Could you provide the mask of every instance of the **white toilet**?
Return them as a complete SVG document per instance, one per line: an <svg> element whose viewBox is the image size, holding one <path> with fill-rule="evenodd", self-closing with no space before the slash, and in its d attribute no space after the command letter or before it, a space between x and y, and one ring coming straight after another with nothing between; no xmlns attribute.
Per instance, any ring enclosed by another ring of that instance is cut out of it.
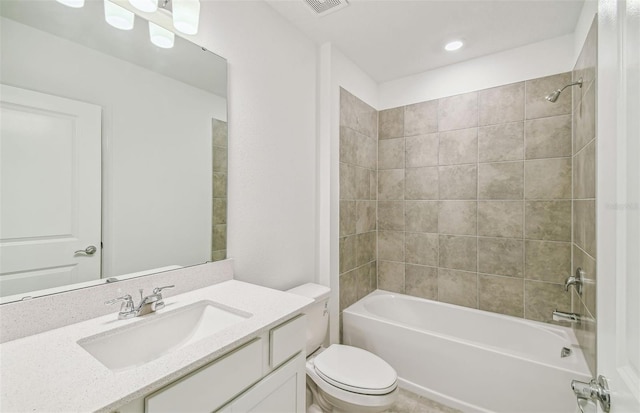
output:
<svg viewBox="0 0 640 413"><path fill-rule="evenodd" d="M326 348L321 347L327 334L329 317L327 306L330 292L329 288L317 284L309 283L293 288L287 292L315 299L315 303L305 312L307 318L307 413L344 413L348 412L375 413L387 410L395 401L398 393L397 374L393 368L381 358L365 350L350 346L334 344Z"/></svg>

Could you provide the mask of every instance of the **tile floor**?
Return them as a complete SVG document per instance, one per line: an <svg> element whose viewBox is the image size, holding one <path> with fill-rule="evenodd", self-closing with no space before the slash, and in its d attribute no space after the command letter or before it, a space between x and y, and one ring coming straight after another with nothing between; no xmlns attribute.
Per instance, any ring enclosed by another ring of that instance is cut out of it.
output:
<svg viewBox="0 0 640 413"><path fill-rule="evenodd" d="M392 407L384 412L382 413L462 413L461 411L426 398L422 397L403 389L400 389L400 393L397 400Z"/></svg>

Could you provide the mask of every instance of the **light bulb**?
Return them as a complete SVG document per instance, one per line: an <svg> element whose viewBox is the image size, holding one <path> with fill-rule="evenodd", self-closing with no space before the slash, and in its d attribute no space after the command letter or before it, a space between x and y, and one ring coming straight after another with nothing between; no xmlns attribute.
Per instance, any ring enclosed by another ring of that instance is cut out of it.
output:
<svg viewBox="0 0 640 413"><path fill-rule="evenodd" d="M155 12L158 8L158 0L129 0L129 3L136 8L144 12L148 12L150 13Z"/></svg>
<svg viewBox="0 0 640 413"><path fill-rule="evenodd" d="M463 42L458 40L454 41L453 41L446 44L444 48L448 51L454 51L459 49L463 46Z"/></svg>
<svg viewBox="0 0 640 413"><path fill-rule="evenodd" d="M83 0L55 0L58 2L66 6L76 8L80 8L84 6L85 1Z"/></svg>
<svg viewBox="0 0 640 413"><path fill-rule="evenodd" d="M161 48L172 48L174 45L174 41L175 37L174 33L149 21L149 29L150 39L152 43Z"/></svg>
<svg viewBox="0 0 640 413"><path fill-rule="evenodd" d="M199 0L173 0L172 6L173 8L173 24L176 29L183 33L192 35L196 34L198 30L200 10L200 4Z"/></svg>
<svg viewBox="0 0 640 413"><path fill-rule="evenodd" d="M122 30L130 30L134 27L134 23L135 17L134 13L108 0L104 0L105 21L112 26Z"/></svg>

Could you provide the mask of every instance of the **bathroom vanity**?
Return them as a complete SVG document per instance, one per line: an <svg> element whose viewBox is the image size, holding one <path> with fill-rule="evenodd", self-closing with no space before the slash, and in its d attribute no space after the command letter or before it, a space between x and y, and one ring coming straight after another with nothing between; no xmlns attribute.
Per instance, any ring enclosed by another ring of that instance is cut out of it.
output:
<svg viewBox="0 0 640 413"><path fill-rule="evenodd" d="M1 344L2 361L0 411L62 411L139 412L214 411L231 412L270 411L303 412L305 408L305 317L301 312L311 303L310 299L234 280L231 280L164 299L166 307L156 313L119 321L116 310L110 314Z"/></svg>

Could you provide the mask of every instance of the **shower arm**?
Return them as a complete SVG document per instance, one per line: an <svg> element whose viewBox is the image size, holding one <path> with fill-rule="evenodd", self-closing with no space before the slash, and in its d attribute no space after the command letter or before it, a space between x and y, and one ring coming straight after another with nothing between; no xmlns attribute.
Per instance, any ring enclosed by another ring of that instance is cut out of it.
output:
<svg viewBox="0 0 640 413"><path fill-rule="evenodd" d="M583 81L581 77L580 79L579 79L575 82L566 85L557 91L561 93L564 89L577 85L579 85L580 88L582 88Z"/></svg>

